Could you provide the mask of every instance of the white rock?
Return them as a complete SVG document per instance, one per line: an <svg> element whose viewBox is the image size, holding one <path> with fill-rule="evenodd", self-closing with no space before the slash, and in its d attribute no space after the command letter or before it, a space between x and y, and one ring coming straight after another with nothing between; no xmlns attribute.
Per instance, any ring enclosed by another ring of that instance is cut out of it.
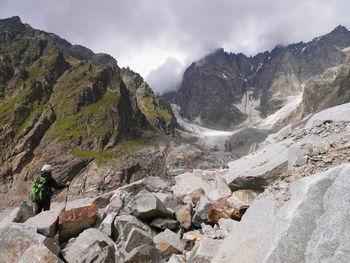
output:
<svg viewBox="0 0 350 263"><path fill-rule="evenodd" d="M120 215L115 218L114 222L114 226L115 230L113 234L114 236L114 240L119 243L120 242L126 242L127 239L129 234L133 228L138 228L149 233L150 234L152 234L152 231L150 227L135 217L131 215Z"/></svg>
<svg viewBox="0 0 350 263"><path fill-rule="evenodd" d="M173 193L177 196L183 196L188 195L194 191L200 188L201 188L207 193L208 193L215 188L214 187L197 176L191 173L185 173L175 177L175 186L171 189L173 189Z"/></svg>
<svg viewBox="0 0 350 263"><path fill-rule="evenodd" d="M274 144L267 145L263 149L259 150L253 154L251 154L229 163L229 172L223 176L230 187L232 191L240 189L249 189L262 190L265 188L272 182L279 177L282 171L286 170L288 158L287 154L289 146L288 142L292 144L292 139L290 138Z"/></svg>
<svg viewBox="0 0 350 263"><path fill-rule="evenodd" d="M219 250L212 262L216 263L241 262L350 262L350 226L348 222L350 211L350 163L300 180L291 185L291 195L290 200L284 203L280 200L276 200L273 193L255 201L241 220L239 227L234 228Z"/></svg>
<svg viewBox="0 0 350 263"><path fill-rule="evenodd" d="M111 237L113 232L113 227L114 220L116 216L116 213L111 213L107 215L101 223L99 227L99 231L100 230L105 233L109 236Z"/></svg>
<svg viewBox="0 0 350 263"><path fill-rule="evenodd" d="M102 241L98 240L86 248L81 252L81 256L77 262L78 263L110 263L115 262L117 261L115 253L115 249L113 245L112 244L108 244L106 241L102 240Z"/></svg>
<svg viewBox="0 0 350 263"><path fill-rule="evenodd" d="M331 108L329 108L318 113L317 113L310 118L305 127L307 128L311 128L314 124L320 121L332 120L335 121L350 121L350 103L346 103L346 104L339 105Z"/></svg>
<svg viewBox="0 0 350 263"><path fill-rule="evenodd" d="M107 243L110 248L114 250L115 256L117 259L120 255L115 251L117 251L117 247L113 240L109 238L106 234L99 230L93 228L89 228L83 232L76 238L70 240L66 246L62 251L63 256L68 263L75 263L79 261L87 252L89 248L90 249L94 246L96 242L101 242L103 241Z"/></svg>
<svg viewBox="0 0 350 263"><path fill-rule="evenodd" d="M189 262L192 263L210 263L212 258L218 250L223 241L223 240L212 239L210 238L205 237L198 242L196 244L192 250L189 257Z"/></svg>
<svg viewBox="0 0 350 263"><path fill-rule="evenodd" d="M211 191L207 194L207 197L213 202L214 202L221 198L226 196L231 195L232 191L231 193L230 187L227 184L225 179L218 175L215 180L215 189Z"/></svg>
<svg viewBox="0 0 350 263"><path fill-rule="evenodd" d="M39 233L45 236L53 238L55 235L57 231L57 223L60 212L58 211L43 211L37 215L28 219L25 223L26 224L32 225L36 227Z"/></svg>
<svg viewBox="0 0 350 263"><path fill-rule="evenodd" d="M171 256L167 263L186 263L185 258L183 255L175 255L175 254Z"/></svg>
<svg viewBox="0 0 350 263"><path fill-rule="evenodd" d="M7 223L13 222L18 223L22 223L24 222L31 217L35 215L32 207L29 205L24 201L22 201L19 205L10 212L8 216L4 218L0 225L3 225Z"/></svg>
<svg viewBox="0 0 350 263"><path fill-rule="evenodd" d="M166 231L160 233L152 239L156 247L163 255L170 256L173 254L176 254L182 252L184 248L184 244L182 243L180 239L180 235L173 232L168 229L164 230Z"/></svg>
<svg viewBox="0 0 350 263"><path fill-rule="evenodd" d="M229 219L221 218L218 222L219 228L227 233L228 233L232 232L235 228L239 226L239 221L233 220L234 219Z"/></svg>
<svg viewBox="0 0 350 263"><path fill-rule="evenodd" d="M142 219L149 219L161 217L166 217L170 218L173 216L172 212L168 211L166 207L164 205L156 196L151 193L144 191L142 191L133 198L129 205L128 205L132 212L137 218Z"/></svg>
<svg viewBox="0 0 350 263"><path fill-rule="evenodd" d="M59 246L51 239L37 233L37 230L35 226L16 223L8 223L1 226L0 231L0 263L11 262L19 262L23 263L32 262L34 263L39 262L63 262L57 258L57 256L60 250Z"/></svg>

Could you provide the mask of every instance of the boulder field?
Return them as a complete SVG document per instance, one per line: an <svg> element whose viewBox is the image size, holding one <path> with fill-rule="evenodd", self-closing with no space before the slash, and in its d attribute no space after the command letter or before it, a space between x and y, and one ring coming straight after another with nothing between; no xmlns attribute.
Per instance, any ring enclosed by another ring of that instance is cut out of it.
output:
<svg viewBox="0 0 350 263"><path fill-rule="evenodd" d="M10 212L0 223L0 246L1 262L8 262L9 257L14 262L121 262L185 263L272 262L350 262L350 230L348 222L350 211L350 104L344 104L316 114L301 125L294 127L288 126L277 133L268 136L265 141L259 144L256 151L229 163L229 168L206 170L194 169L178 175L174 174L173 179L168 181L150 176L103 194L93 197L71 200L65 205L61 203L53 203L50 211L33 216L31 206L24 202Z"/></svg>

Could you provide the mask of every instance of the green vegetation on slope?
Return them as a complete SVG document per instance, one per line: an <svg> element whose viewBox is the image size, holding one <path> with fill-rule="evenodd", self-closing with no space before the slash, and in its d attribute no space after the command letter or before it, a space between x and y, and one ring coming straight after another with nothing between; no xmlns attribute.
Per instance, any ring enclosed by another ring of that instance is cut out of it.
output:
<svg viewBox="0 0 350 263"><path fill-rule="evenodd" d="M143 146L152 140L155 137L143 137L132 140L125 141L120 143L116 146L112 148L101 151L82 150L78 150L76 149L71 152L71 154L79 158L86 159L94 159L97 163L102 163L109 160L110 159L117 158L124 155L131 153L138 148Z"/></svg>

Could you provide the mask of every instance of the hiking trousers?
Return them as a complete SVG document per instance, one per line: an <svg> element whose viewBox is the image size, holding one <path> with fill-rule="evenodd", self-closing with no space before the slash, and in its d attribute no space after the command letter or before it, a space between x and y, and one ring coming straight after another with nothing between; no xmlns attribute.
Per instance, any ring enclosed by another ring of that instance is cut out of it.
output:
<svg viewBox="0 0 350 263"><path fill-rule="evenodd" d="M33 203L34 211L35 215L39 214L41 211L45 211L50 210L50 208L51 198L47 198L42 202L37 202Z"/></svg>

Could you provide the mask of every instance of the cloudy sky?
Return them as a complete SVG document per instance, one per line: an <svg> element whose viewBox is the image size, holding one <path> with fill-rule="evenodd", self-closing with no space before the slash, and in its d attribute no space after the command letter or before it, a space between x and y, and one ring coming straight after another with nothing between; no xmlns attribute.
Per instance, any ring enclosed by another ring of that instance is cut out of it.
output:
<svg viewBox="0 0 350 263"><path fill-rule="evenodd" d="M110 54L118 60L120 66L128 66L143 76L155 91L161 93L175 87L181 79L181 75L186 66L217 48L221 47L230 52L240 52L251 55L267 50L271 50L276 44L285 44L302 41L308 41L315 37L327 33L340 24L350 29L350 1L345 0L220 0L64 0L0 0L0 17L4 18L16 15L21 17L22 21L40 29L55 33L74 44L81 44L91 49L95 52L102 52Z"/></svg>

